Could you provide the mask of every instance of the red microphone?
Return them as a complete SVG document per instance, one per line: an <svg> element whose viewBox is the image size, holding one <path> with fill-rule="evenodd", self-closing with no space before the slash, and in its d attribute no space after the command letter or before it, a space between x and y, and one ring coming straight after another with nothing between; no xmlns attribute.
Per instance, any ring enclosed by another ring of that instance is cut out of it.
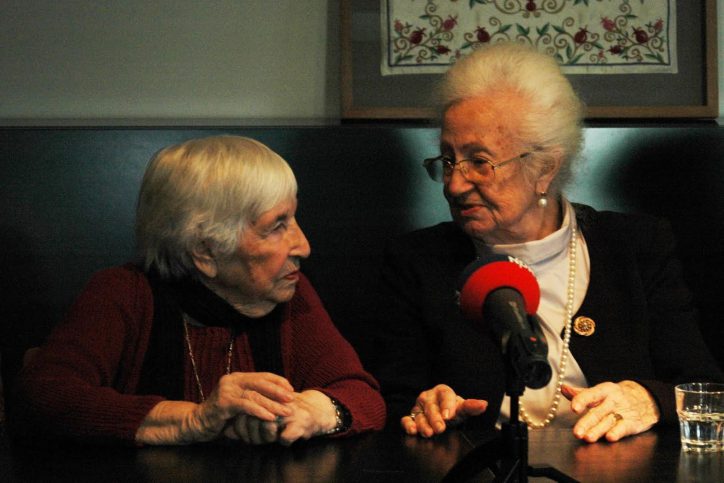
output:
<svg viewBox="0 0 724 483"><path fill-rule="evenodd" d="M466 266L459 279L457 295L460 308L465 317L474 321L481 321L484 327L488 327L510 362L515 373L526 386L535 389L543 387L550 381L552 373L547 357L547 346L544 334L540 329L536 314L540 300L540 288L532 271L521 260L505 255L495 255L477 260Z"/></svg>
<svg viewBox="0 0 724 483"><path fill-rule="evenodd" d="M486 298L492 291L502 288L508 288L518 291L523 298L526 313L530 315L536 314L540 299L540 289L536 279L531 269L518 259L507 255L495 255L485 258L480 258L468 265L461 274L458 285L459 299L459 305L464 315L471 320L482 318L481 309Z"/></svg>

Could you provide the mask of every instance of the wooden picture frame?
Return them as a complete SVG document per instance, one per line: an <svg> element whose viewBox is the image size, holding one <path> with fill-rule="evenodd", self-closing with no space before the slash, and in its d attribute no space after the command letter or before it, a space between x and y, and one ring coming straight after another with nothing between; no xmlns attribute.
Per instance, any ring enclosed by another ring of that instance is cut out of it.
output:
<svg viewBox="0 0 724 483"><path fill-rule="evenodd" d="M693 119L713 119L719 116L717 76L717 29L716 0L692 0L701 8L693 8L689 2L677 2L678 74L648 74L570 75L569 79L587 106L586 119L634 118ZM396 119L401 120L430 120L434 115L431 98L434 85L443 76L434 74L386 76L380 75L380 0L341 0L341 70L342 120Z"/></svg>

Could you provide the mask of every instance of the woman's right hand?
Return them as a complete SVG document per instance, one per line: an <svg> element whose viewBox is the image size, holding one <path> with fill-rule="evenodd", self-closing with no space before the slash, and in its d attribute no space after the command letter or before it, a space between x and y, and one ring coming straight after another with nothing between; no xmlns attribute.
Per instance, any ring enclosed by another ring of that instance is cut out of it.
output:
<svg viewBox="0 0 724 483"><path fill-rule="evenodd" d="M486 400L472 399L464 399L456 394L453 389L446 385L440 384L426 391L421 392L409 414L401 418L401 426L408 435L419 435L425 437L430 437L444 432L450 424L459 423L471 416L481 415L486 409L488 404Z"/></svg>

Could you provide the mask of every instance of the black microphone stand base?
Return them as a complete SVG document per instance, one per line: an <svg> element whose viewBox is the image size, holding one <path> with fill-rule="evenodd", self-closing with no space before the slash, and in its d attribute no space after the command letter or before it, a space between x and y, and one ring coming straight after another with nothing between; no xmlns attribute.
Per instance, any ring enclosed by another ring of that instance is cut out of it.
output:
<svg viewBox="0 0 724 483"><path fill-rule="evenodd" d="M578 481L550 466L528 466L528 425L519 421L519 400L527 386L538 388L548 383L551 377L550 367L547 361L547 346L545 346L545 337L540 329L537 316L529 316L528 321L536 337L528 338L508 332L496 335L502 338L498 341L503 350L505 373L505 392L510 398L510 420L502 425L501 432L493 439L473 449L454 466L443 479L443 483L466 482L487 468L494 474L494 482L504 482L527 483L529 476L544 477L563 483L576 483ZM530 340L541 342L543 344L531 344ZM541 368L542 362L546 366Z"/></svg>
<svg viewBox="0 0 724 483"><path fill-rule="evenodd" d="M506 366L506 392L510 400L510 416L509 421L502 424L500 433L493 439L473 449L454 466L443 479L443 483L464 482L486 469L490 470L495 476L493 481L497 483L502 482L527 483L529 476L546 477L552 480L563 483L577 483L577 481L552 467L546 466L528 466L528 427L526 423L520 421L519 416L520 397L524 392L526 385L508 358ZM507 356L511 353L506 351Z"/></svg>
<svg viewBox="0 0 724 483"><path fill-rule="evenodd" d="M493 473L495 483L510 482L523 483L528 481L528 477L545 477L557 482L566 483L579 483L575 479L550 466L542 465L528 465L527 460L528 449L527 426L517 421L503 423L501 432L492 439L474 448L451 469L442 480L443 483L456 483L468 481L486 469ZM511 407L513 402L511 397Z"/></svg>

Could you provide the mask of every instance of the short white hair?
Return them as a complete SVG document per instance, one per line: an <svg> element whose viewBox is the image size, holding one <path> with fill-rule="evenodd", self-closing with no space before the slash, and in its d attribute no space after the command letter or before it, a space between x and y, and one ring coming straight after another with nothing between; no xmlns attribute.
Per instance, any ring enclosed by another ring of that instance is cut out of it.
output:
<svg viewBox="0 0 724 483"><path fill-rule="evenodd" d="M138 199L136 218L136 238L138 255L145 270L156 269L162 278L196 277L197 273L191 253L203 242L218 255L228 256L236 250L244 229L261 215L281 202L296 198L297 184L293 173L286 161L262 143L246 137L223 135L191 140L162 149L153 156L145 172Z"/></svg>
<svg viewBox="0 0 724 483"><path fill-rule="evenodd" d="M502 92L511 93L524 100L527 108L518 113L519 119L516 127L522 141L534 148L533 163L524 163L525 166L535 170L531 175L539 174L554 152L562 153L560 170L552 188L559 188L572 178L572 163L579 154L583 143L582 123L584 107L568 80L562 73L556 60L550 55L540 52L530 45L513 42L501 42L483 46L460 60L449 69L438 89L440 109L442 113L455 104L467 99L489 96Z"/></svg>

